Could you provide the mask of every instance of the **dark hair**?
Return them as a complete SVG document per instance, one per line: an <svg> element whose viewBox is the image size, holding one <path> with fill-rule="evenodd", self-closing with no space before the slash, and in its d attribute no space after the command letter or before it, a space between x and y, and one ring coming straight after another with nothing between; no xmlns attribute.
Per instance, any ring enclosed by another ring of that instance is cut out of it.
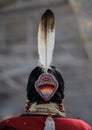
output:
<svg viewBox="0 0 92 130"><path fill-rule="evenodd" d="M40 67L38 66L35 68L34 69L31 73L28 80L27 89L27 95L28 101L29 99L31 103L33 103L37 101L37 102L42 101L44 101L37 91L36 90L34 86L35 82L42 73L44 73L44 70ZM54 66L50 66L52 67L48 69L48 73L50 73L55 76L56 80L57 80L59 85L58 89L54 95L50 100L51 102L60 103L61 103L63 98L64 98L64 81L59 70L55 67Z"/></svg>

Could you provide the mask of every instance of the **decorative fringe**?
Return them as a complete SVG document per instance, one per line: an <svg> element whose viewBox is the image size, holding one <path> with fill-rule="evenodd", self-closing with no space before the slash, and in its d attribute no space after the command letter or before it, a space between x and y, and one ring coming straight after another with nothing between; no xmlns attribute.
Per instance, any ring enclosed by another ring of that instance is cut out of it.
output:
<svg viewBox="0 0 92 130"><path fill-rule="evenodd" d="M44 130L55 130L55 123L52 117L52 116L49 115L46 119L45 124Z"/></svg>
<svg viewBox="0 0 92 130"><path fill-rule="evenodd" d="M29 109L31 104L29 100L27 98L25 105L24 112L28 114L29 113Z"/></svg>
<svg viewBox="0 0 92 130"><path fill-rule="evenodd" d="M30 109L29 110L30 112L28 113L40 113L38 112L42 113L41 112L45 114L48 113L46 114L59 115L63 117L66 117L66 114L64 110L63 112L63 108L61 112L59 109L59 108L58 104L54 103L51 103L51 102L47 104L37 104L37 102L36 102L32 104Z"/></svg>

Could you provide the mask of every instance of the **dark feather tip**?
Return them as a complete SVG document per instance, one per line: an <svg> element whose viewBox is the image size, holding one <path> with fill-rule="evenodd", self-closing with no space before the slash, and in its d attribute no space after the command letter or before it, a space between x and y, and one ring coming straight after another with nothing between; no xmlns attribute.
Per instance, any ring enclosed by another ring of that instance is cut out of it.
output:
<svg viewBox="0 0 92 130"><path fill-rule="evenodd" d="M53 16L53 14L52 10L48 9L44 12L47 14L52 14Z"/></svg>
<svg viewBox="0 0 92 130"><path fill-rule="evenodd" d="M52 11L53 10L48 9L44 12L43 16L47 17L46 16L52 17L50 16L54 17L54 15Z"/></svg>
<svg viewBox="0 0 92 130"><path fill-rule="evenodd" d="M42 17L41 17L41 26L42 26L42 30L47 33L47 30L50 29L52 32L54 28L54 25L55 25L54 15L53 12L49 9L46 10L45 13L43 13ZM47 28L49 28L47 29Z"/></svg>

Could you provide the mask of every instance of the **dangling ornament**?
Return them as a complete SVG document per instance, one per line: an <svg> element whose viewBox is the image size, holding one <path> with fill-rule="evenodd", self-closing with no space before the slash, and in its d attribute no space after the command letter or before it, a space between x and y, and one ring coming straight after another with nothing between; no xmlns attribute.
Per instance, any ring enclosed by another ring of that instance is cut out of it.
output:
<svg viewBox="0 0 92 130"><path fill-rule="evenodd" d="M46 118L44 130L55 130L55 123L51 115L47 115L49 116Z"/></svg>

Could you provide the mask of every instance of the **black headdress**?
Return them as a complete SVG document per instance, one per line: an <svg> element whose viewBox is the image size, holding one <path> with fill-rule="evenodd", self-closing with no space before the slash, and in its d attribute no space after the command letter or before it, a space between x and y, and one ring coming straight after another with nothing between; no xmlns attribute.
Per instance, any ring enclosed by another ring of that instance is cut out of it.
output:
<svg viewBox="0 0 92 130"><path fill-rule="evenodd" d="M44 100L40 95L35 88L35 83L38 79L41 74L44 73L43 68L42 68L38 66L38 67L35 68L31 73L29 77L28 83L27 86L27 97L29 101L30 99L31 103L38 101L39 102L40 101L44 101ZM55 77L58 82L58 88L56 92L50 100L52 102L61 103L63 98L64 98L64 81L59 71L56 67L50 66L52 67L48 69L48 73L52 74L54 77L55 75Z"/></svg>

